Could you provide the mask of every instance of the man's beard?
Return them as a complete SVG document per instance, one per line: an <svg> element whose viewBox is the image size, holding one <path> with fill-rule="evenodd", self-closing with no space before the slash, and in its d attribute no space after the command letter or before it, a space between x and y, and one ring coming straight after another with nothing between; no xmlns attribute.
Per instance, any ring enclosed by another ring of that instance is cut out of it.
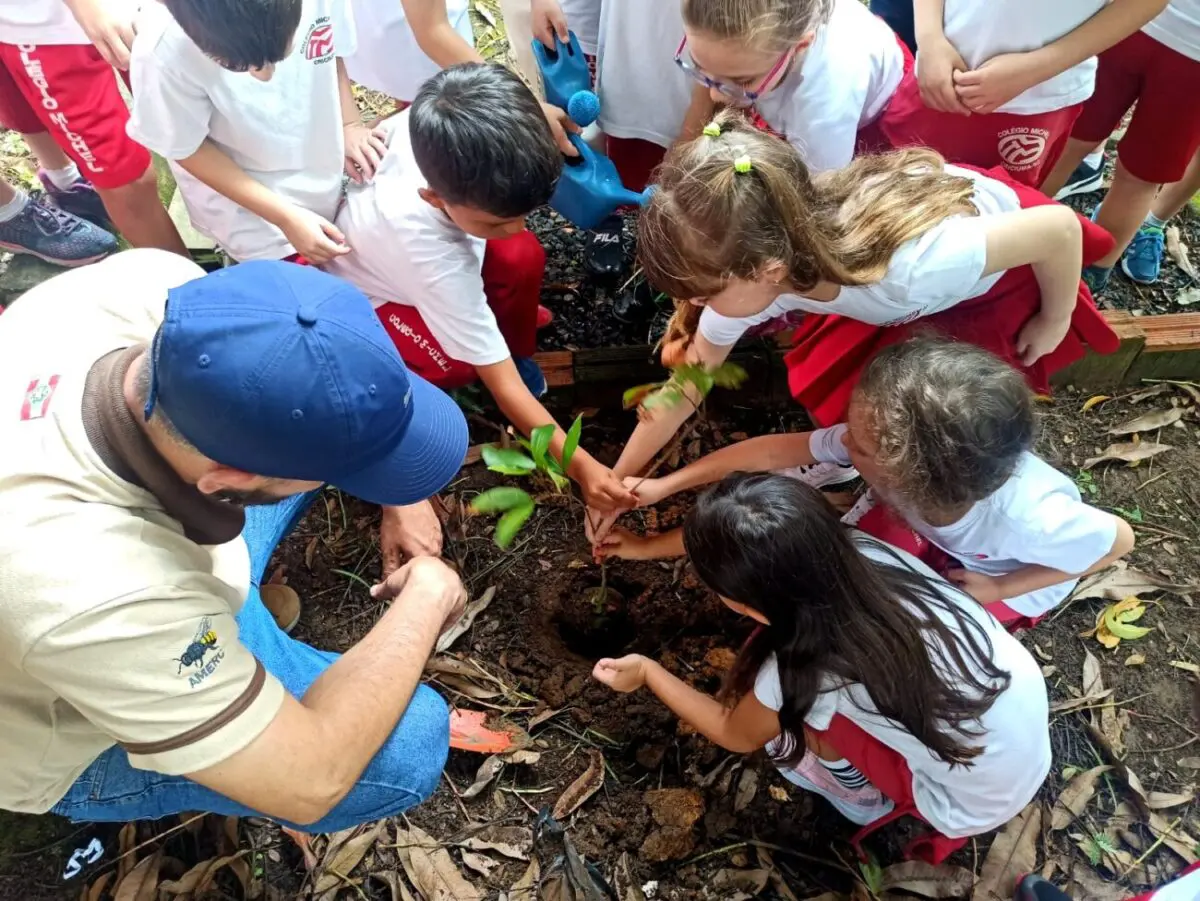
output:
<svg viewBox="0 0 1200 901"><path fill-rule="evenodd" d="M244 491L232 489L223 489L212 494L216 499L243 507L273 505L282 501L283 497L263 489Z"/></svg>

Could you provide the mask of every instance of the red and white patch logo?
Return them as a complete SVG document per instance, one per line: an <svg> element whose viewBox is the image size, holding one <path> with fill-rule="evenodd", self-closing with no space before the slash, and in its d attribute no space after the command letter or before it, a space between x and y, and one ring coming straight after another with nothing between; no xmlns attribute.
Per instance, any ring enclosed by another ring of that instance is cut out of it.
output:
<svg viewBox="0 0 1200 901"><path fill-rule="evenodd" d="M309 30L304 42L305 54L306 59L320 63L333 57L334 45L333 27L328 16L319 18Z"/></svg>
<svg viewBox="0 0 1200 901"><path fill-rule="evenodd" d="M60 375L35 378L28 385L20 411L20 420L27 421L45 417L52 398L60 380Z"/></svg>
<svg viewBox="0 0 1200 901"><path fill-rule="evenodd" d="M998 146L998 153L1006 168L1017 171L1033 168L1040 161L1047 147L1049 135L1047 131L1021 127L1000 132Z"/></svg>

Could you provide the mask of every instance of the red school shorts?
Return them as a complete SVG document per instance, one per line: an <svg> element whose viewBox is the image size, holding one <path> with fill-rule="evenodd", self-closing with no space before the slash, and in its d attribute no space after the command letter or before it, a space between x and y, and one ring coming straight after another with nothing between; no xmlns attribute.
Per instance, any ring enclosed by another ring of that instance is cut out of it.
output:
<svg viewBox="0 0 1200 901"><path fill-rule="evenodd" d="M1014 180L1031 187L1037 187L1062 154L1083 105L1077 104L1045 113L1023 115L999 112L966 116L929 109L922 101L915 69L906 72L888 107L874 127L893 148L929 147L941 153L949 162L967 164L981 168L1003 167Z"/></svg>
<svg viewBox="0 0 1200 901"><path fill-rule="evenodd" d="M1135 103L1136 108L1128 127L1118 146L1118 157L1124 168L1137 178L1152 183L1170 183L1180 180L1200 143L1200 63L1168 47L1139 30L1100 55L1095 93L1085 104L1072 133L1073 137L1091 143L1098 143L1107 139Z"/></svg>
<svg viewBox="0 0 1200 901"><path fill-rule="evenodd" d="M26 135L48 131L67 155L76 162L82 174L99 189L114 189L131 183L143 175L151 164L150 152L127 135L125 128L130 113L118 86L116 73L92 45L17 45L0 43L0 124Z"/></svg>

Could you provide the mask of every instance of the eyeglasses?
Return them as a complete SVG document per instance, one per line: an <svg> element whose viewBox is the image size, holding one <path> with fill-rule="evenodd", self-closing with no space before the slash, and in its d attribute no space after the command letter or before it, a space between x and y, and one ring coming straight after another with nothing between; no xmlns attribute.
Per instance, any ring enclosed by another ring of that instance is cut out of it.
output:
<svg viewBox="0 0 1200 901"><path fill-rule="evenodd" d="M685 34L674 56L674 63L692 79L710 89L715 90L735 103L748 104L756 102L766 91L791 58L792 50L785 51L755 89L750 90L740 85L726 83L712 78L703 72L696 64L689 53L685 56L688 39Z"/></svg>

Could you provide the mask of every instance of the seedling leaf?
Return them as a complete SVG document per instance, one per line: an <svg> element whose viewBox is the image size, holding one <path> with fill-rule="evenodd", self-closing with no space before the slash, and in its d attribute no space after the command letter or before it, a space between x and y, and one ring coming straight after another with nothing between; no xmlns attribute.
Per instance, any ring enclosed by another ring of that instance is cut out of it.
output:
<svg viewBox="0 0 1200 901"><path fill-rule="evenodd" d="M501 549L507 549L512 543L520 529L533 513L534 509L534 501L527 496L526 504L515 507L504 514L497 523L495 534L495 542Z"/></svg>
<svg viewBox="0 0 1200 901"><path fill-rule="evenodd" d="M519 488L508 486L500 486L484 492L475 498L470 507L472 512L479 514L501 513L532 504L532 500L528 493Z"/></svg>
<svg viewBox="0 0 1200 901"><path fill-rule="evenodd" d="M482 450L482 457L489 470L504 475L517 476L526 475L536 470L537 465L533 459L523 452L515 448L503 448L492 445L486 445Z"/></svg>
<svg viewBox="0 0 1200 901"><path fill-rule="evenodd" d="M532 429L530 437L530 450L534 461L537 467L542 468L546 466L547 459L546 455L556 428L555 424L551 423Z"/></svg>
<svg viewBox="0 0 1200 901"><path fill-rule="evenodd" d="M575 419L567 433L561 457L561 469L564 474L569 467L580 441L584 415L580 414Z"/></svg>
<svg viewBox="0 0 1200 901"><path fill-rule="evenodd" d="M740 365L730 362L726 362L712 371L713 381L717 387L728 389L737 389L747 380L748 374Z"/></svg>
<svg viewBox="0 0 1200 901"><path fill-rule="evenodd" d="M628 410L638 406L651 394L664 386L665 382L656 382L635 386L626 390L623 394L622 400L624 409Z"/></svg>

